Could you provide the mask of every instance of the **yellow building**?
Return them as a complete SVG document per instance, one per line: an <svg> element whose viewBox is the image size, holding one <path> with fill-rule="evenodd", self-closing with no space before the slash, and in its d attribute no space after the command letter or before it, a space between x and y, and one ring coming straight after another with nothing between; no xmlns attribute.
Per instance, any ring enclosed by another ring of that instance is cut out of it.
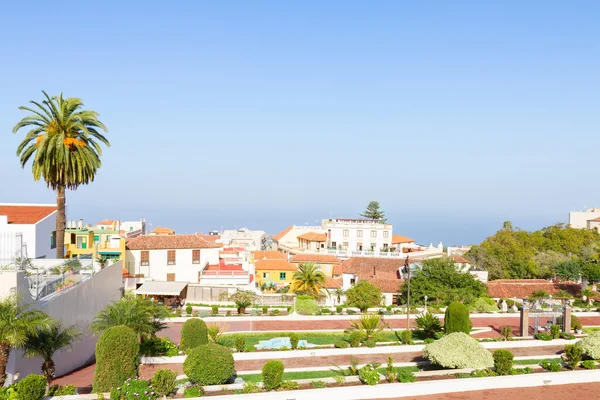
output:
<svg viewBox="0 0 600 400"><path fill-rule="evenodd" d="M118 231L89 228L66 228L65 234L66 258L91 258L96 259L101 258L117 260L124 260L126 255L125 246L125 240L120 235Z"/></svg>
<svg viewBox="0 0 600 400"><path fill-rule="evenodd" d="M342 260L337 257L333 255L315 254L302 253L293 256L289 261L297 267L304 264L312 263L329 278L333 278L335 274L336 275L340 275L342 273L334 273L341 268Z"/></svg>
<svg viewBox="0 0 600 400"><path fill-rule="evenodd" d="M297 267L293 264L281 259L266 259L261 259L255 260L256 280L258 285L275 283L279 287L285 286L292 282L293 278L293 274L297 271Z"/></svg>

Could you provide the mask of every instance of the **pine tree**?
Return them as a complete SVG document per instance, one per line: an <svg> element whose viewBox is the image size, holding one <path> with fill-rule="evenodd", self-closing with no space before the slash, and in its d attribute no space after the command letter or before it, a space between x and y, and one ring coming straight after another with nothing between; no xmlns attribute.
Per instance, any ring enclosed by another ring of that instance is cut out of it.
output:
<svg viewBox="0 0 600 400"><path fill-rule="evenodd" d="M384 211L381 211L380 208L379 202L375 201L370 201L364 213L359 215L363 217L371 219L381 220L382 224L386 222L385 215Z"/></svg>

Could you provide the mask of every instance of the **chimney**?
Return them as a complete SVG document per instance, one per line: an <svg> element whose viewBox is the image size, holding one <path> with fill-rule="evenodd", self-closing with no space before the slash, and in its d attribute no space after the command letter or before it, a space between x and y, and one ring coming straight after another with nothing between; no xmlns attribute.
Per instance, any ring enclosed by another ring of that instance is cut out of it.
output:
<svg viewBox="0 0 600 400"><path fill-rule="evenodd" d="M79 219L78 225L78 229L82 229L83 227L83 219Z"/></svg>

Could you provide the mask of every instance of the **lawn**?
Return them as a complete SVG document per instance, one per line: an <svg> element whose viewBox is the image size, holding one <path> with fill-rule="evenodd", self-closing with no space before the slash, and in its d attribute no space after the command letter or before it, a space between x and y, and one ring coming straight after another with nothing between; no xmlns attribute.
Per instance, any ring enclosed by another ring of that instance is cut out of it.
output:
<svg viewBox="0 0 600 400"><path fill-rule="evenodd" d="M221 337L218 342L222 345L228 347L235 347L235 336L242 336L246 338L246 346L253 346L259 343L259 341L266 340L278 337L286 337L293 333L298 334L300 340L307 340L309 344L322 345L331 345L342 339L348 339L349 335L342 332L263 332L259 333L235 333L227 334ZM376 340L379 342L397 342L398 340L393 331L383 331L376 335Z"/></svg>
<svg viewBox="0 0 600 400"><path fill-rule="evenodd" d="M514 360L513 363L515 365L535 365L539 364L544 361L552 362L553 361L562 362L562 358L550 358L548 359L539 359L519 360Z"/></svg>
<svg viewBox="0 0 600 400"><path fill-rule="evenodd" d="M330 370L313 371L291 372L284 372L282 379L285 380L314 379L325 378L343 375L343 371L346 369L338 370L333 368ZM247 382L262 382L262 374L247 374L245 375L238 375L242 378ZM412 372L418 372L420 368L416 367L402 367L401 369L405 370L409 370ZM378 368L378 372L385 375L385 367Z"/></svg>

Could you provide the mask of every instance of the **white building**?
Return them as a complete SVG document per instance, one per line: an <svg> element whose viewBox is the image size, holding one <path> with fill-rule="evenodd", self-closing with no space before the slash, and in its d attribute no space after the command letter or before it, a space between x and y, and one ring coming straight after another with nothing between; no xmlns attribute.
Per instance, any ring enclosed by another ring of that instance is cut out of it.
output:
<svg viewBox="0 0 600 400"><path fill-rule="evenodd" d="M574 228L585 229L583 228L592 229L596 229L599 225L600 219L600 208L590 208L584 211L573 211L569 213L569 225Z"/></svg>
<svg viewBox="0 0 600 400"><path fill-rule="evenodd" d="M365 250L378 252L392 247L392 225L384 223L378 220L361 218L351 219L338 218L336 219L331 218L322 220L322 228L326 231L327 239L326 246L327 248L344 250L361 251Z"/></svg>
<svg viewBox="0 0 600 400"><path fill-rule="evenodd" d="M109 220L104 220L97 223L96 227L102 230L112 230L120 232L121 236L127 238L133 238L142 235L146 235L146 222L144 218L139 221L131 221Z"/></svg>
<svg viewBox="0 0 600 400"><path fill-rule="evenodd" d="M220 235L220 239L225 247L240 247L247 251L266 250L266 240L267 236L264 231L252 230L245 228L234 230L224 230Z"/></svg>
<svg viewBox="0 0 600 400"><path fill-rule="evenodd" d="M0 204L0 235L6 237L20 234L22 238L22 243L27 249L25 256L29 258L53 258L56 254L56 224L57 206L53 204ZM5 258L7 252L12 252L14 248L7 250L8 245L3 245L0 241L0 258ZM13 253L11 258L15 258Z"/></svg>

